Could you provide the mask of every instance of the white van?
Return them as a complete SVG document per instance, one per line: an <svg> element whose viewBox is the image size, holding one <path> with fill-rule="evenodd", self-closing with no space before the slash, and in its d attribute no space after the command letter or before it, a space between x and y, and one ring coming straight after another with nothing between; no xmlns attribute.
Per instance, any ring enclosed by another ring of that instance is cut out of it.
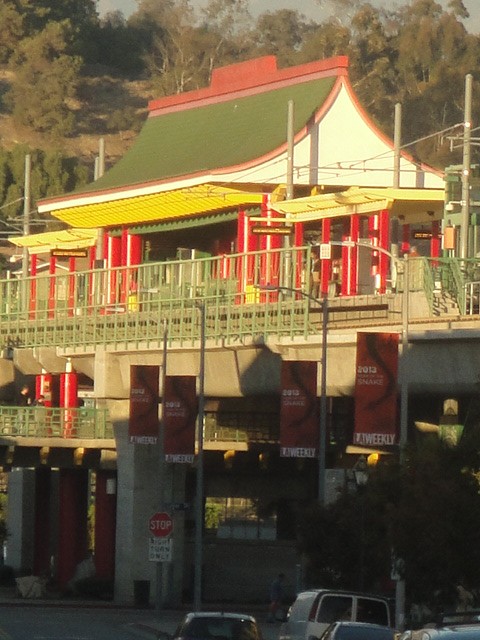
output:
<svg viewBox="0 0 480 640"><path fill-rule="evenodd" d="M288 613L286 622L282 624L279 635L279 640L317 640L332 622L342 620L375 623L387 626L392 626L392 619L388 599L373 595L346 591L323 589L311 589L298 594Z"/></svg>

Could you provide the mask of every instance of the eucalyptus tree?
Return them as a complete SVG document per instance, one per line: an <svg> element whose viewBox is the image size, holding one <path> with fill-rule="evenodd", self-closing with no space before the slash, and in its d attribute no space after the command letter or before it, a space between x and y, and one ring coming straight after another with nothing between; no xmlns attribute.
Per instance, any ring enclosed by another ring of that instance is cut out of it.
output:
<svg viewBox="0 0 480 640"><path fill-rule="evenodd" d="M462 21L468 15L462 0L453 0L446 11L435 0L414 0L396 12L397 31L394 44L397 52L396 67L398 81L397 100L402 102L405 122L404 133L406 139L413 140L423 138L427 132L441 131L447 127L463 121L465 74L477 72L480 60L479 38L468 33ZM424 158L440 165L445 161L448 144L440 137L421 143L417 150ZM477 118L479 113L475 106Z"/></svg>
<svg viewBox="0 0 480 640"><path fill-rule="evenodd" d="M258 17L255 29L255 38L257 54L271 54L276 55L280 66L291 66L297 63L299 52L309 31L312 27L312 23L307 21L304 15L297 10L281 9L273 12L265 12Z"/></svg>
<svg viewBox="0 0 480 640"><path fill-rule="evenodd" d="M25 35L25 31L23 15L18 9L18 3L14 0L0 0L0 23L2 26L0 30L0 63L7 62L15 50L18 44Z"/></svg>
<svg viewBox="0 0 480 640"><path fill-rule="evenodd" d="M14 120L35 130L63 136L68 135L73 131L75 118L71 105L67 101L74 99L80 70L82 65L82 58L68 54L71 33L69 20L62 22L50 22L40 33L22 40L11 61L11 65L14 72L11 88L6 98L11 107Z"/></svg>

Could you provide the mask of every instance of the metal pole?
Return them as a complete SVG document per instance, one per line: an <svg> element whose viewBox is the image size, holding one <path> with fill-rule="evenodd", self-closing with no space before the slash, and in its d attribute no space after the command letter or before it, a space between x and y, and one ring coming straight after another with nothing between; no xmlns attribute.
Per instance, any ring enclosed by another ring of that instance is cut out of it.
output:
<svg viewBox="0 0 480 640"><path fill-rule="evenodd" d="M321 506L325 505L326 499L326 443L327 421L327 350L328 328L328 299L325 294L321 302L322 308L322 339L321 362L321 378L320 401L319 441L318 464L318 501Z"/></svg>
<svg viewBox="0 0 480 640"><path fill-rule="evenodd" d="M405 450L408 438L408 380L407 357L409 338L409 260L407 254L403 260L403 285L402 308L402 338L400 388L400 427L399 458L402 465L405 461ZM406 587L405 580L399 576L395 582L395 598L396 628L403 632L405 621L405 599Z"/></svg>
<svg viewBox="0 0 480 640"><path fill-rule="evenodd" d="M465 95L464 118L463 147L462 184L460 243L460 256L463 260L468 257L470 214L470 178L471 156L471 131L472 125L471 121L472 101L472 74L467 74L465 80Z"/></svg>
<svg viewBox="0 0 480 640"><path fill-rule="evenodd" d="M400 171L401 149L401 129L402 111L402 107L400 103L396 103L395 106L394 133L394 171L393 188L400 188Z"/></svg>
<svg viewBox="0 0 480 640"><path fill-rule="evenodd" d="M164 319L163 344L162 373L161 387L162 389L162 415L160 423L158 446L159 458L159 496L160 500L159 511L164 512L165 494L165 467L164 444L164 422L165 382L167 371L168 330L168 324L166 319ZM163 607L163 562L157 562L156 571L156 613L159 615Z"/></svg>
<svg viewBox="0 0 480 640"><path fill-rule="evenodd" d="M286 176L287 180L286 189L286 199L288 200L292 199L294 195L293 190L293 167L294 145L294 100L288 100L287 133L287 167Z"/></svg>
<svg viewBox="0 0 480 640"><path fill-rule="evenodd" d="M27 237L30 233L30 218L31 196L31 158L30 154L26 154L25 158L24 177L24 195L23 218L23 235ZM24 246L22 254L22 277L23 281L22 294L22 302L25 313L28 309L29 294L27 286L27 280L29 273L29 254L28 249Z"/></svg>
<svg viewBox="0 0 480 640"><path fill-rule="evenodd" d="M197 306L200 312L200 353L199 376L198 419L197 450L196 498L195 507L195 546L194 581L194 611L201 611L202 595L202 571L203 517L203 440L204 418L204 400L205 368L205 337L206 311L204 303L198 303Z"/></svg>

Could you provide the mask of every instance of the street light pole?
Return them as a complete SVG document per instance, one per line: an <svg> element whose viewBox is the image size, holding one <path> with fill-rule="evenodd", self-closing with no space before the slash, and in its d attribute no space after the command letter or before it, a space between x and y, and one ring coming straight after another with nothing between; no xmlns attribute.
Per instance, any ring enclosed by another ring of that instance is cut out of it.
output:
<svg viewBox="0 0 480 640"><path fill-rule="evenodd" d="M319 505L324 506L326 502L326 443L327 421L327 351L328 329L328 297L324 294L321 300L299 289L292 287L278 285L266 285L256 285L256 288L263 291L287 292L297 294L304 298L309 300L320 306L322 313L322 325L321 370L320 397L318 459L318 490L317 497Z"/></svg>
<svg viewBox="0 0 480 640"><path fill-rule="evenodd" d="M202 569L203 555L202 551L203 539L203 507L204 493L203 442L204 416L204 409L205 393L204 389L205 381L205 340L206 314L205 303L196 303L197 308L200 312L200 352L199 375L198 414L197 453L196 491L195 508L195 541L194 564L194 611L201 611L202 593Z"/></svg>

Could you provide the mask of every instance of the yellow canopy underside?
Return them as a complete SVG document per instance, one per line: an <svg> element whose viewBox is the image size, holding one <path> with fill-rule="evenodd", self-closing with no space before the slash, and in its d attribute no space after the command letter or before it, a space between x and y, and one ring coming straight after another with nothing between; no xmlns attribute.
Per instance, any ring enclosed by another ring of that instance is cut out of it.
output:
<svg viewBox="0 0 480 640"><path fill-rule="evenodd" d="M443 217L444 199L444 191L440 189L424 189L364 188L352 187L344 191L307 197L272 204L274 210L297 222L304 222L346 216L354 214L367 214L383 210L389 210L393 216L408 216L411 221L412 216L422 218L439 219Z"/></svg>
<svg viewBox="0 0 480 640"><path fill-rule="evenodd" d="M219 185L206 184L160 193L138 196L105 202L89 204L54 210L50 213L70 226L86 228L107 227L116 227L124 225L147 224L151 222L169 221L173 219L182 219L203 214L212 213L237 207L258 204L262 202L262 194L237 190Z"/></svg>
<svg viewBox="0 0 480 640"><path fill-rule="evenodd" d="M36 254L46 253L52 250L70 250L88 248L96 244L98 233L97 229L69 229L9 238L10 242L19 247L27 248L31 255Z"/></svg>

